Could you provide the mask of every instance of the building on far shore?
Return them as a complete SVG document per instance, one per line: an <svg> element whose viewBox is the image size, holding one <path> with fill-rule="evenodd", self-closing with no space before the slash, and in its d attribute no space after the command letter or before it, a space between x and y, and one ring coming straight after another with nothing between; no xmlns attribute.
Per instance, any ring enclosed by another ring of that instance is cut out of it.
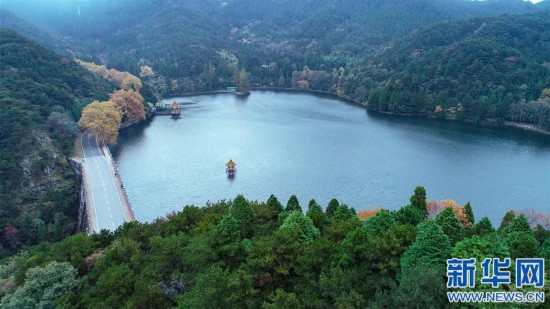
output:
<svg viewBox="0 0 550 309"><path fill-rule="evenodd" d="M175 101L171 104L161 104L157 103L155 111L155 115L170 115L177 116L181 114L181 106Z"/></svg>
<svg viewBox="0 0 550 309"><path fill-rule="evenodd" d="M181 110L179 105L174 101L171 106L170 109L170 114L173 115L179 115L181 114Z"/></svg>

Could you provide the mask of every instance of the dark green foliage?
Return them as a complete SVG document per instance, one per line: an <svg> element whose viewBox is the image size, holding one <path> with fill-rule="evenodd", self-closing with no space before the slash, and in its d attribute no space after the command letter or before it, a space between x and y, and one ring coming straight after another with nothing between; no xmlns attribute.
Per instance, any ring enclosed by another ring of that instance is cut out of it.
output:
<svg viewBox="0 0 550 309"><path fill-rule="evenodd" d="M325 212L326 214L329 218L333 216L334 212L335 213L339 206L339 203L337 199L336 198L332 198L327 207Z"/></svg>
<svg viewBox="0 0 550 309"><path fill-rule="evenodd" d="M483 236L495 232L495 230L492 225L491 221L486 217L483 217L479 222L474 225L473 230L475 234L479 236Z"/></svg>
<svg viewBox="0 0 550 309"><path fill-rule="evenodd" d="M426 219L426 217L424 213L423 213L417 208L411 205L408 205L401 208L397 211L395 213L395 219L401 224L409 224L415 226Z"/></svg>
<svg viewBox="0 0 550 309"><path fill-rule="evenodd" d="M390 212L382 211L364 223L353 216L327 221L319 231L310 218L299 211L289 212L280 226L275 219L255 221L256 229L263 232L252 234L249 239L242 239L239 222L233 216L236 209L269 209L265 203L248 202L244 197L237 197L230 208L225 201L200 207L190 207L150 223L128 222L112 233L106 231L89 237L81 234L68 237L57 243L43 242L1 262L0 275L2 302L27 301L22 292L35 284L34 278L26 276L31 268L46 269L52 261L70 266L71 274L52 284L55 274L43 279L42 290L49 291L63 286L64 295L57 295L53 306L85 308L123 307L140 308L230 308L287 307L344 308L374 306L405 308L412 302L431 308L446 307L445 260L451 257L467 258L476 257L480 263L484 257L548 257L550 244L547 240L540 247L534 232L528 233L523 227L523 219L519 216L507 226L523 232L498 233L464 238L451 247L449 239L435 221L423 221L417 226L401 223L397 217L404 211ZM319 206L312 201L310 211L317 214ZM418 209L408 205L412 213L419 213ZM548 231L537 232L542 235Z"/></svg>
<svg viewBox="0 0 550 309"><path fill-rule="evenodd" d="M97 280L96 285L97 290L94 296L101 305L105 307L122 307L125 301L134 291L135 275L126 263L121 265L115 265L108 268L101 274ZM94 303L94 299L87 299L87 302Z"/></svg>
<svg viewBox="0 0 550 309"><path fill-rule="evenodd" d="M331 220L337 221L341 221L351 219L359 220L358 219L357 215L356 217L356 212L354 208L350 208L345 204L340 204L337 208L333 215L332 214Z"/></svg>
<svg viewBox="0 0 550 309"><path fill-rule="evenodd" d="M464 259L475 258L479 268L481 263L485 258L492 257L509 257L510 253L504 239L496 233L481 236L473 236L470 238L464 239L456 244L452 251L452 256L456 258L462 258Z"/></svg>
<svg viewBox="0 0 550 309"><path fill-rule="evenodd" d="M229 272L217 266L213 266L200 275L194 288L190 291L186 293L178 300L178 308L225 308L229 305L228 300L231 291L228 288L230 282L232 278Z"/></svg>
<svg viewBox="0 0 550 309"><path fill-rule="evenodd" d="M289 199L286 206L285 211L289 212L292 211L296 210L301 212L302 210L302 209L296 196L294 195L292 195Z"/></svg>
<svg viewBox="0 0 550 309"><path fill-rule="evenodd" d="M450 241L441 228L433 221L422 222L418 227L418 231L417 238L402 256L401 261L401 266L402 280L395 294L395 305L402 307L411 302L421 304L422 306L435 308L443 306L446 300L445 295L447 290L443 284L444 280L446 259L450 257L451 253Z"/></svg>
<svg viewBox="0 0 550 309"><path fill-rule="evenodd" d="M238 195L233 201L231 207L231 215L237 220L241 234L242 238L247 238L252 236L254 232L255 228L256 215L250 204L242 195Z"/></svg>
<svg viewBox="0 0 550 309"><path fill-rule="evenodd" d="M401 260L402 276L404 279L409 278L413 278L417 275L419 270L428 267L439 269L443 269L446 262L446 259L450 257L451 247L449 239L438 224L432 221L428 221L420 224L418 227L417 237L415 241L407 250L403 255Z"/></svg>
<svg viewBox="0 0 550 309"><path fill-rule="evenodd" d="M468 201L464 207L464 211L465 215L468 220L472 225L475 224L475 219L472 208L469 201Z"/></svg>
<svg viewBox="0 0 550 309"><path fill-rule="evenodd" d="M540 256L546 259L546 260L550 259L550 238L549 238L545 240L541 247L540 254ZM545 265L547 269L550 269L550 267L549 263L545 263L547 264Z"/></svg>
<svg viewBox="0 0 550 309"><path fill-rule="evenodd" d="M295 210L290 213L288 217L284 221L284 223L280 226L280 230L289 230L293 235L297 235L299 241L303 243L309 243L313 241L319 234L319 230L315 226L310 218L306 216L300 211Z"/></svg>
<svg viewBox="0 0 550 309"><path fill-rule="evenodd" d="M518 258L536 257L540 246L540 244L535 235L536 235L530 225L528 220L522 213L521 215L515 216L504 226L501 224L499 231L503 236L510 250L510 254L513 259Z"/></svg>
<svg viewBox="0 0 550 309"><path fill-rule="evenodd" d="M421 186L417 186L414 191L414 193L411 197L410 200L410 204L414 207L419 210L420 213L424 215L424 217L427 217L427 208L426 193L425 188Z"/></svg>
<svg viewBox="0 0 550 309"><path fill-rule="evenodd" d="M516 216L514 212L512 211L508 211L503 218L501 222L500 226L498 230L501 231L505 229L512 221L515 217Z"/></svg>
<svg viewBox="0 0 550 309"><path fill-rule="evenodd" d="M78 131L75 122L80 115L81 103L92 98L105 99L113 87L82 68L71 60L62 57L10 31L0 29L0 101L0 191L0 234L4 234L2 246L14 253L18 251L21 245L32 245L46 240L57 241L75 231L78 205L78 193L76 178L71 168L69 160L74 148L74 140ZM12 243L5 243L6 237L4 230L8 224L18 229L17 238L12 234L7 237Z"/></svg>
<svg viewBox="0 0 550 309"><path fill-rule="evenodd" d="M313 199L309 202L308 209L306 213L307 217L311 219L313 223L318 229L322 229L327 222L327 217L323 211L322 207Z"/></svg>
<svg viewBox="0 0 550 309"><path fill-rule="evenodd" d="M385 210L377 212L375 216L369 219L364 223L363 227L366 233L371 236L378 236L384 233L390 228L395 225L396 225L396 221L393 214Z"/></svg>
<svg viewBox="0 0 550 309"><path fill-rule="evenodd" d="M213 233L213 243L214 247L218 252L218 258L223 261L228 266L236 267L243 258L244 250L244 246L240 243L241 239L238 222L230 215L226 215L214 230Z"/></svg>
<svg viewBox="0 0 550 309"><path fill-rule="evenodd" d="M272 194L267 201L267 204L270 210L277 214L281 213L284 209L282 205L274 195Z"/></svg>
<svg viewBox="0 0 550 309"><path fill-rule="evenodd" d="M78 277L76 269L69 263L65 262L60 263L52 262L44 267L37 267L27 270L25 283L16 290L13 294L9 294L0 300L0 306L3 308L47 308L53 308L60 297L67 292L79 288L82 280Z"/></svg>
<svg viewBox="0 0 550 309"><path fill-rule="evenodd" d="M236 219L231 215L226 215L218 225L213 232L214 242L218 244L227 244L236 243L240 242L241 238L239 229L239 225Z"/></svg>
<svg viewBox="0 0 550 309"><path fill-rule="evenodd" d="M262 304L262 308L269 309L288 308L292 309L296 309L303 308L299 300L296 295L297 294L292 293L288 293L281 289L277 289L274 293L269 296L267 301Z"/></svg>
<svg viewBox="0 0 550 309"><path fill-rule="evenodd" d="M491 123L509 121L530 124L546 129L550 128L550 120L546 115L550 107L550 102L545 99L538 100L542 90L550 85L550 72L542 65L546 60L543 55L550 53L550 10L535 14L511 15L480 19L471 19L427 27L393 42L391 46L375 56L370 65L365 66L355 72L355 76L368 76L375 79L361 78L365 84L370 84L369 109L400 114L425 115L439 118Z"/></svg>
<svg viewBox="0 0 550 309"><path fill-rule="evenodd" d="M550 239L550 230L546 230L542 225L538 224L537 225L534 230L535 236L538 241L540 244L541 245L548 239Z"/></svg>
<svg viewBox="0 0 550 309"><path fill-rule="evenodd" d="M510 257L515 260L517 258L524 258L537 257L538 255L540 245L535 237L533 233L519 232L509 232L505 237L505 241L509 249L510 253Z"/></svg>
<svg viewBox="0 0 550 309"><path fill-rule="evenodd" d="M399 308L409 308L412 303L415 308L444 308L449 304L446 295L447 289L444 283L445 272L441 268L424 265L422 265L415 268L415 277L405 277L393 295L392 307Z"/></svg>
<svg viewBox="0 0 550 309"><path fill-rule="evenodd" d="M506 234L508 233L515 232L532 233L533 231L527 218L525 215L521 214L522 215L516 216L514 217L506 227L500 230Z"/></svg>
<svg viewBox="0 0 550 309"><path fill-rule="evenodd" d="M456 217L451 207L447 207L436 216L434 222L440 226L449 239L452 245L461 240L464 234L464 227L460 221Z"/></svg>

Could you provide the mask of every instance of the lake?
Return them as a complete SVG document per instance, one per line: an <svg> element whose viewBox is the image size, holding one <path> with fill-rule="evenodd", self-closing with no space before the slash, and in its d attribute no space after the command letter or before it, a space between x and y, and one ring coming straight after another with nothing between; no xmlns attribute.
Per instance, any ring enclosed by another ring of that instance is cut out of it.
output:
<svg viewBox="0 0 550 309"><path fill-rule="evenodd" d="M207 202L233 198L240 193L252 200L265 201L273 193L284 205L291 195L296 194L303 209L307 210L307 202L313 198L324 208L333 197L357 209L382 207L393 210L407 205L416 185L425 186L429 200L453 199L462 205L470 201L477 219L487 215L497 227L505 212L511 209L530 209L550 213L550 137L513 128L497 128L434 120L367 113L365 109L333 98L301 93L254 91L249 97L241 97L230 94L208 95L168 99L169 103L176 101L182 105L182 117L177 120L169 116L156 116L151 121L123 130L116 145L112 149L137 219L141 221L150 221L191 204L202 206ZM232 180L225 175L225 164L231 157L237 164L237 174Z"/></svg>

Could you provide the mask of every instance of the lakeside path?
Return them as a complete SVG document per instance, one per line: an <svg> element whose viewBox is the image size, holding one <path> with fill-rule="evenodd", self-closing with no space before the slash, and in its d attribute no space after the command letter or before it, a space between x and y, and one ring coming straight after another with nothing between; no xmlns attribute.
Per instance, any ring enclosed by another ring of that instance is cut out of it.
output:
<svg viewBox="0 0 550 309"><path fill-rule="evenodd" d="M87 133L82 136L83 163L85 172L83 174L87 199L87 208L89 220L89 232L98 232L103 229L105 229L113 231L125 222L133 221L134 217L120 180L113 164L108 149L102 148L97 145L95 138Z"/></svg>

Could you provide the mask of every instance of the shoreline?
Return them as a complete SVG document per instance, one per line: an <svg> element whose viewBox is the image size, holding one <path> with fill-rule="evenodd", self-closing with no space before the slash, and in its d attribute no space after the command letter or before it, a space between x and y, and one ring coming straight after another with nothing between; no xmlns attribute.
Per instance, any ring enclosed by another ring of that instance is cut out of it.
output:
<svg viewBox="0 0 550 309"><path fill-rule="evenodd" d="M418 118L442 120L447 121L456 121L471 125L477 125L487 127L510 127L520 129L524 131L550 136L550 131L539 128L529 124L515 123L516 122L507 121L492 123L485 121L478 123L472 121L452 119L439 118L428 115L404 114L396 113L385 111L380 111L366 110L370 112L387 115ZM361 102L350 98L346 96L341 96L335 93L327 91L308 89L301 89L281 87L276 87L260 86L258 87L252 87L252 91L275 91L318 94L329 96L366 109L368 106L368 102ZM229 93L237 95L244 95L236 92L222 90L215 91L196 92L171 96L170 99L177 97L188 97L200 95L219 94ZM167 98L163 98L164 101L170 98Z"/></svg>
<svg viewBox="0 0 550 309"><path fill-rule="evenodd" d="M506 121L502 123L503 126L516 128L545 135L550 136L550 131L542 129L530 124L517 123L515 122Z"/></svg>

